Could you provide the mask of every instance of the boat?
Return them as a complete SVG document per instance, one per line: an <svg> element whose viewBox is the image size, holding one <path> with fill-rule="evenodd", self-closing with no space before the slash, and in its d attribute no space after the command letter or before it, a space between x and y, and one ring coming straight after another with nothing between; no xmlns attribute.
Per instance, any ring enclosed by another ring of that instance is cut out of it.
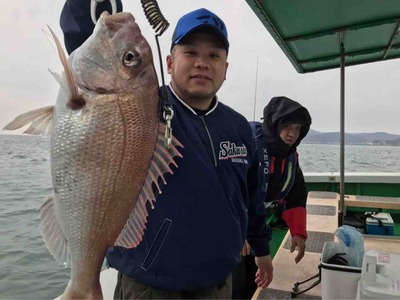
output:
<svg viewBox="0 0 400 300"><path fill-rule="evenodd" d="M349 66L387 61L400 57L400 44L396 39L400 31L400 7L395 0L380 1L368 0L323 0L305 1L273 0L269 1L245 0L255 14L298 72L302 74L331 69L340 68L340 173L316 173L304 174L307 187L309 191L307 206L307 229L309 234L305 256L299 264L294 264L294 255L288 250L286 245L291 235L285 230L280 232L274 231L272 244L278 246L273 248L274 278L270 286L265 290L258 289L252 299L299 298L314 299L329 298L326 294L322 295L321 288L327 281L326 275L321 275L321 268L325 263L320 259L326 243L337 239L334 233L341 226L351 222L351 215L360 215L370 212L390 213L394 220L394 236L363 234L365 250L375 249L387 253L398 253L400 248L400 173L391 174L383 173L345 173L345 69ZM350 297L345 297L339 293L332 298L346 298L366 297L355 282ZM339 278L335 284L336 290L340 291L346 283L344 278Z"/></svg>

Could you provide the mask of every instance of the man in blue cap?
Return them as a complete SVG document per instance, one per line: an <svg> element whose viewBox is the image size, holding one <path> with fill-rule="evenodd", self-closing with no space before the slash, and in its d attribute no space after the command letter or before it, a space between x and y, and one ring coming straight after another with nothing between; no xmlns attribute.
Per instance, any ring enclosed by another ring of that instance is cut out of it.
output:
<svg viewBox="0 0 400 300"><path fill-rule="evenodd" d="M183 158L177 161L179 165L158 197L156 208L149 210L148 223L141 244L132 250L114 246L107 252L107 260L110 266L118 270L118 281L114 297L118 299L157 299L212 298L226 299L232 297L232 272L241 259L240 253L246 238L251 246L258 269L254 279L259 287L267 287L272 280L273 270L269 249L270 231L265 222L266 214L263 202L265 196L260 187L260 174L259 162L250 126L244 117L219 101L216 94L225 79L228 66L227 58L229 47L227 30L224 23L218 16L203 8L188 13L179 19L172 37L171 52L167 59L167 70L171 77L171 84L167 87L168 99L175 113L172 123L174 136L185 146L181 151ZM67 0L62 12L61 23L67 48L70 53L87 38L93 29L90 18L89 0ZM118 10L122 9L121 2L117 1Z"/></svg>

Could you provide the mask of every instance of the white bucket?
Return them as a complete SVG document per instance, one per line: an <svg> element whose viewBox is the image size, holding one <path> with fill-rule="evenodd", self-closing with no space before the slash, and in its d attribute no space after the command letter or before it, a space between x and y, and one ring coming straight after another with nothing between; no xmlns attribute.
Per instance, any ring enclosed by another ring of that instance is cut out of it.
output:
<svg viewBox="0 0 400 300"><path fill-rule="evenodd" d="M356 297L358 283L361 277L361 268L335 264L326 263L335 253L346 253L346 247L342 244L331 241L324 243L321 261L321 295L322 299L355 299ZM343 258L347 259L345 254Z"/></svg>

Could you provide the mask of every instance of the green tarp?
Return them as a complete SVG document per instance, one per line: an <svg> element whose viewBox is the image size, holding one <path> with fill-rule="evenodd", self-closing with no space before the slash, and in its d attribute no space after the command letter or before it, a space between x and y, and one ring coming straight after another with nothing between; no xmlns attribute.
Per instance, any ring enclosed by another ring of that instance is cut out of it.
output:
<svg viewBox="0 0 400 300"><path fill-rule="evenodd" d="M400 0L246 0L249 5L284 52L299 73L304 73L336 68L340 66L340 36L342 33L345 52L345 65L348 66L392 59L400 57L400 38L398 34L399 30L400 10Z"/></svg>

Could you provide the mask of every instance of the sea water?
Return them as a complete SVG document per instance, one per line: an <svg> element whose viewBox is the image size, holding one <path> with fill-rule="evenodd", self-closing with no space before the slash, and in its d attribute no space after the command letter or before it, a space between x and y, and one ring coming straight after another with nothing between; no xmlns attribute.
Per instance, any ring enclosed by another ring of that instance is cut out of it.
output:
<svg viewBox="0 0 400 300"><path fill-rule="evenodd" d="M0 135L0 299L54 299L62 293L68 282L70 271L54 260L46 248L39 231L39 209L46 195L52 192L49 155L49 138L23 135ZM346 146L346 172L400 172L400 147L378 146L363 146ZM298 150L300 163L304 172L339 172L339 145L317 145L301 144Z"/></svg>

